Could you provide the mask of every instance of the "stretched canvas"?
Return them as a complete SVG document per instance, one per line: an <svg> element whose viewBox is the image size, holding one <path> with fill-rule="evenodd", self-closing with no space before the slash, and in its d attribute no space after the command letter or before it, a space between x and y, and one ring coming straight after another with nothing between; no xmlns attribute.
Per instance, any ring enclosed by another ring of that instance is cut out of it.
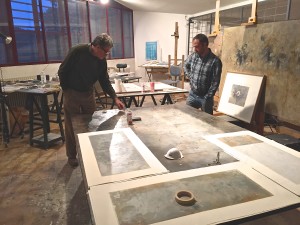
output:
<svg viewBox="0 0 300 225"><path fill-rule="evenodd" d="M218 111L219 111L233 117L248 123L252 122L252 119L255 108L257 102L259 97L263 79L263 76L257 76L253 75L245 74L234 73L228 72L226 78L223 90L218 107Z"/></svg>

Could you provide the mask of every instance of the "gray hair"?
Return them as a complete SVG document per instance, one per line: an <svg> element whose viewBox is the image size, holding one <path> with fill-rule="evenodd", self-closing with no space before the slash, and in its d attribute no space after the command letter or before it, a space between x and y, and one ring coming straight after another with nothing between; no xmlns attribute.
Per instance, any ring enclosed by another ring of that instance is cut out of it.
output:
<svg viewBox="0 0 300 225"><path fill-rule="evenodd" d="M101 34L96 37L95 38L91 44L94 46L99 46L103 48L112 48L113 46L113 41L111 37L106 33L103 33Z"/></svg>

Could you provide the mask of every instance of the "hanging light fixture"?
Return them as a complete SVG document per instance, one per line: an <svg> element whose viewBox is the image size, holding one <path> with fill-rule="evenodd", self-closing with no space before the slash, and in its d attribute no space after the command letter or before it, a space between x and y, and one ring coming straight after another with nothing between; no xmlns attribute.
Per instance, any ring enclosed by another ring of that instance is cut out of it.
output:
<svg viewBox="0 0 300 225"><path fill-rule="evenodd" d="M8 36L5 35L0 32L0 36L4 41L5 39L5 42L6 44L10 44L11 40L12 42L12 37Z"/></svg>
<svg viewBox="0 0 300 225"><path fill-rule="evenodd" d="M110 1L108 0L101 0L99 1L103 4L106 4Z"/></svg>

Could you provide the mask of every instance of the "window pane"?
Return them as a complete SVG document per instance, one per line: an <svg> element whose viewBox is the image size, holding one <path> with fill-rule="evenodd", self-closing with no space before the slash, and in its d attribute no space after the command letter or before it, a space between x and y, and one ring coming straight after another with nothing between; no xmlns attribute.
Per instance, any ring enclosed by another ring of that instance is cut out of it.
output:
<svg viewBox="0 0 300 225"><path fill-rule="evenodd" d="M11 43L8 45L6 45L4 40L2 39L0 39L0 65L7 64L11 64L13 63L12 48L12 43ZM0 32L5 35L7 36L11 36L8 26L8 19L6 6L5 1L0 1Z"/></svg>
<svg viewBox="0 0 300 225"><path fill-rule="evenodd" d="M103 5L97 4L93 3L95 4L90 3L89 5L90 13L90 18L91 34L92 40L98 35L102 33L107 33L107 24L106 13L106 9Z"/></svg>
<svg viewBox="0 0 300 225"><path fill-rule="evenodd" d="M67 52L69 48L68 42L68 38L66 26L65 13L64 0L43 0L43 15L44 23L46 38L47 51L48 57L48 61L58 61L63 59Z"/></svg>
<svg viewBox="0 0 300 225"><path fill-rule="evenodd" d="M111 58L115 59L118 58L122 58L123 56L122 36L121 16L121 10L119 9L113 8L109 8L108 11L108 20L109 28L108 26L110 36L113 38L114 46L112 49L111 54Z"/></svg>
<svg viewBox="0 0 300 225"><path fill-rule="evenodd" d="M89 33L87 15L86 3L85 2L73 1L68 1L69 20L70 22L71 40L72 46L76 45L80 43L86 43L90 42L89 37Z"/></svg>
<svg viewBox="0 0 300 225"><path fill-rule="evenodd" d="M39 0L33 0L32 1L26 0L17 0L19 1L12 0L11 3L13 19L13 25L15 33L15 39L17 51L18 61L19 63L40 62L45 62L45 50L43 45L44 41L41 29L41 21L39 7Z"/></svg>
<svg viewBox="0 0 300 225"><path fill-rule="evenodd" d="M132 11L123 10L123 31L124 49L124 58L133 58L134 56L133 31L133 30Z"/></svg>

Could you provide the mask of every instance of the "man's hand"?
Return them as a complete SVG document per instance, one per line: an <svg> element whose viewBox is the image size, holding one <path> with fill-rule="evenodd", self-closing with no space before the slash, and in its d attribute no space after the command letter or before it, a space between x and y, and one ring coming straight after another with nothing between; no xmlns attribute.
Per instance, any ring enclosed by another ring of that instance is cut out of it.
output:
<svg viewBox="0 0 300 225"><path fill-rule="evenodd" d="M120 100L117 98L114 99L116 106L119 108L117 109L123 110L125 107L124 103Z"/></svg>

